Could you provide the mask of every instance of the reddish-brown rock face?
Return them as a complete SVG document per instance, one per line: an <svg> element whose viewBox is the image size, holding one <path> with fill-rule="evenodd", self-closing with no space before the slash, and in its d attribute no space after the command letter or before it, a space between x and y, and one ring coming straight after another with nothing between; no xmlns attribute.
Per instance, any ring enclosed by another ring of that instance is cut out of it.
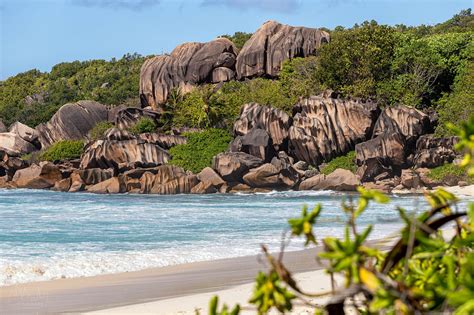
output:
<svg viewBox="0 0 474 315"><path fill-rule="evenodd" d="M238 79L260 76L274 76L278 75L283 61L297 57L306 57L315 54L318 48L324 43L329 42L329 33L317 29L302 27L293 27L288 25L284 25L274 21L268 21L261 26L244 45L237 57L236 70Z"/></svg>
<svg viewBox="0 0 474 315"><path fill-rule="evenodd" d="M209 83L215 81L219 81L227 77L233 78L233 72L237 50L231 41L225 38L219 38L207 43L186 43L178 46L172 51L170 55L162 55L146 60L141 69L140 78L140 98L143 106L150 106L155 110L160 110L162 105L167 101L169 93L174 89L178 88L183 92L189 91L194 85L202 83ZM223 70L219 68L226 68L229 70Z"/></svg>
<svg viewBox="0 0 474 315"><path fill-rule="evenodd" d="M40 189L44 189L53 187L58 180L59 182L62 178L61 172L60 172L58 167L53 164L49 162L40 162L42 163L31 165L33 166L16 171L14 176L12 180L16 187L23 188Z"/></svg>
<svg viewBox="0 0 474 315"><path fill-rule="evenodd" d="M230 152L228 153L221 153L214 157L213 162L213 167L225 181L232 183L235 182L241 182L243 177L250 169L255 168L263 164L263 161L260 159L251 155L241 152Z"/></svg>
<svg viewBox="0 0 474 315"><path fill-rule="evenodd" d="M316 166L333 158L344 154L353 149L356 144L365 141L370 138L371 132L379 111L378 107L372 103L363 103L351 100L342 100L328 97L318 96L314 96L303 100L294 107L295 114L293 118L293 123L289 130L289 154L297 159Z"/></svg>

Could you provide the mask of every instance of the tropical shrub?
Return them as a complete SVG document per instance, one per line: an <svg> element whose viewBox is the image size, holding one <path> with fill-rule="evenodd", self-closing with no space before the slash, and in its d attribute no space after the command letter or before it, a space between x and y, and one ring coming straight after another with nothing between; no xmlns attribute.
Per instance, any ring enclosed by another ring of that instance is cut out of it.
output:
<svg viewBox="0 0 474 315"><path fill-rule="evenodd" d="M114 124L110 122L106 121L104 121L97 123L89 132L89 136L90 140L97 140L103 137L106 131L111 128L114 127Z"/></svg>
<svg viewBox="0 0 474 315"><path fill-rule="evenodd" d="M318 58L314 56L312 56L305 58L299 58L289 59L283 62L281 70L279 74L279 80L281 83L282 88L287 97L295 100L299 97L308 97L312 95L318 95L321 91L321 84L318 75Z"/></svg>
<svg viewBox="0 0 474 315"><path fill-rule="evenodd" d="M266 246L262 246L263 254L266 258L269 267L267 272L261 272L257 275L253 294L249 302L253 304L260 315L274 309L282 313L291 311L297 301L314 309L314 314L344 314L348 306L354 314L422 314L435 313L474 314L474 203L470 204L466 210L461 210L456 206L457 198L452 194L442 189L425 194L429 207L427 211L419 213L409 213L401 207L396 208L404 224L400 232L400 238L386 252L366 242L374 226L370 225L361 230L357 223L357 219L362 216L371 202L388 203L390 198L380 192L359 187L358 200L354 202L352 198L342 203L342 210L348 216L343 239L328 236L321 241L323 245L317 259L325 261L326 270L333 280L334 274L339 274L346 280L343 288L334 288L334 282L331 290L316 294L303 291L282 261L282 253L276 258L268 252ZM321 243L314 231L323 210L320 204L310 210L305 206L300 217L289 219L290 238L302 237L307 245ZM460 127L453 127L460 139L455 149L466 153L460 167L466 167L468 175L474 176L474 115L468 123L462 123ZM229 307L224 304L221 312L217 308L217 298L212 298L211 303L211 314L229 314ZM327 304L322 306L311 303L308 298L331 296ZM453 236L443 235L442 227L454 223ZM238 304L232 310L232 314L238 314L241 308ZM291 240L283 239L282 249Z"/></svg>
<svg viewBox="0 0 474 315"><path fill-rule="evenodd" d="M181 167L194 173L197 173L206 167L211 166L213 157L219 153L226 150L232 138L230 134L225 130L211 128L201 132L189 133L185 134L188 143L175 146L170 149L169 152L172 158L170 162L172 164Z"/></svg>
<svg viewBox="0 0 474 315"><path fill-rule="evenodd" d="M16 121L20 121L30 126L35 126L49 120L59 107L67 103L86 99L93 100L109 105L117 105L121 104L134 105L139 103L137 92L138 90L140 68L145 58L137 54L127 54L118 60L114 58L109 61L102 60L78 61L56 64L49 73L44 73L37 70L31 70L17 75L0 82L0 118L8 125Z"/></svg>
<svg viewBox="0 0 474 315"><path fill-rule="evenodd" d="M252 33L240 32L236 32L232 35L222 35L221 37L227 38L233 42L238 49L241 49L247 41L253 35Z"/></svg>
<svg viewBox="0 0 474 315"><path fill-rule="evenodd" d="M206 101L206 97L209 89L208 85L203 87L197 87L190 92L184 95L181 100L178 100L173 107L173 125L177 127L187 126L188 127L205 128L211 125L211 111L209 106Z"/></svg>
<svg viewBox="0 0 474 315"><path fill-rule="evenodd" d="M320 67L318 74L324 86L353 96L366 98L374 96L376 93L377 83L387 80L390 76L390 70L398 38L398 33L391 27L384 25L378 25L375 21L367 22L367 21L360 25L356 25L351 29L346 30L339 28L331 33L331 39L330 43L321 47L319 54L319 59Z"/></svg>
<svg viewBox="0 0 474 315"><path fill-rule="evenodd" d="M84 148L84 142L81 140L64 140L55 143L48 148L39 155L39 160L51 161L66 160L79 158L83 152Z"/></svg>
<svg viewBox="0 0 474 315"><path fill-rule="evenodd" d="M355 173L357 167L355 163L355 151L350 151L344 156L337 157L328 162L321 170L322 175L323 174L328 175L334 171L339 168L348 170L354 173Z"/></svg>
<svg viewBox="0 0 474 315"><path fill-rule="evenodd" d="M141 117L134 125L129 128L129 131L133 133L133 134L150 133L155 131L157 127L157 126L154 120L148 117Z"/></svg>
<svg viewBox="0 0 474 315"><path fill-rule="evenodd" d="M435 133L439 136L445 136L453 134L452 130L446 127L449 123L457 125L463 122L467 122L468 117L474 116L474 58L473 56L465 66L459 70L459 73L456 77L452 93L446 93L440 100L436 108L439 116L439 122ZM474 56L474 41L471 45L471 50Z"/></svg>

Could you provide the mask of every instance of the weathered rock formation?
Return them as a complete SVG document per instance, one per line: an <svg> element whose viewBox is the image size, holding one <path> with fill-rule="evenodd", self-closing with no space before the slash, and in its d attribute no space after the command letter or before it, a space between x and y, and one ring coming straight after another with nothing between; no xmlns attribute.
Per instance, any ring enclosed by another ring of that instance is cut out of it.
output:
<svg viewBox="0 0 474 315"><path fill-rule="evenodd" d="M6 152L2 151L0 151L0 177L6 177L4 178L10 181L13 177L16 171L25 168L29 166L28 162L25 161L20 158L13 156L9 156Z"/></svg>
<svg viewBox="0 0 474 315"><path fill-rule="evenodd" d="M343 169L336 169L335 171L327 176L323 174L316 175L301 182L299 186L299 190L327 190L350 191L355 191L360 182L356 175L354 175L351 171Z"/></svg>
<svg viewBox="0 0 474 315"><path fill-rule="evenodd" d="M145 167L152 167L164 164L169 161L169 154L164 149L157 145L137 138L127 132L114 128L106 134L105 140L98 140L89 144L86 148L84 153L81 158L81 162L80 166L82 169L95 168L100 168L105 169L112 168L117 170L126 168Z"/></svg>
<svg viewBox="0 0 474 315"><path fill-rule="evenodd" d="M62 106L47 123L38 125L36 129L39 135L39 140L43 148L50 146L53 143L61 140L78 139L83 139L92 128L98 123L102 121L106 121L108 118L107 108L102 104L92 101L81 101L74 103L69 103Z"/></svg>
<svg viewBox="0 0 474 315"><path fill-rule="evenodd" d="M156 168L156 174L149 172L144 173L140 180L142 193L163 194L169 194L190 193L193 187L197 185L199 181L196 175L186 173L182 168L170 165L164 165Z"/></svg>
<svg viewBox="0 0 474 315"><path fill-rule="evenodd" d="M87 191L90 192L100 194L111 194L122 193L126 192L126 189L125 184L122 178L123 177L115 177L111 178L91 186L87 188Z"/></svg>
<svg viewBox="0 0 474 315"><path fill-rule="evenodd" d="M37 149L33 144L25 140L15 133L9 132L0 133L0 151L5 151L8 155L13 156L19 156L36 151Z"/></svg>
<svg viewBox="0 0 474 315"><path fill-rule="evenodd" d="M386 108L380 115L375 124L372 139L368 141L356 145L356 163L359 167L357 173L363 182L373 180L378 176L387 172L387 177L400 176L401 169L409 166L409 161L408 156L413 152L416 141L420 136L431 131L430 119L427 115L415 109L403 106Z"/></svg>
<svg viewBox="0 0 474 315"><path fill-rule="evenodd" d="M58 167L53 164L49 162L42 162L38 164L34 164L30 167L18 170L15 173L12 180L15 186L19 188L46 189L54 186L56 182L60 181L62 177Z"/></svg>
<svg viewBox="0 0 474 315"><path fill-rule="evenodd" d="M26 125L19 122L15 122L10 126L9 131L10 133L14 133L18 135L24 140L34 145L37 149L41 149L41 145L38 140L38 132L34 129Z"/></svg>
<svg viewBox="0 0 474 315"><path fill-rule="evenodd" d="M234 78L233 72L237 50L231 41L225 38L219 38L206 43L186 43L178 46L172 51L170 55L162 55L146 60L141 69L140 78L140 98L143 107L150 106L155 110L161 109L161 105L165 103L169 95L173 89L180 89L182 93L189 91L194 85L202 83L218 82L226 78Z"/></svg>
<svg viewBox="0 0 474 315"><path fill-rule="evenodd" d="M454 149L455 144L458 142L458 137L436 138L431 135L424 135L419 138L416 143L416 150L415 155L413 159L413 164L417 167L427 167L431 168L439 166L448 163L452 162L458 155Z"/></svg>
<svg viewBox="0 0 474 315"><path fill-rule="evenodd" d="M249 170L257 167L263 164L262 160L252 155L241 152L230 152L226 153L221 153L214 157L213 162L213 169L215 169L226 182L233 183L242 182L244 176Z"/></svg>
<svg viewBox="0 0 474 315"><path fill-rule="evenodd" d="M363 142L370 138L374 124L379 112L378 107L373 103L366 103L350 100L344 100L321 96L314 96L303 100L293 108L295 113L293 119L293 123L289 130L289 154L297 159L316 166L333 158L344 154L353 149L357 143Z"/></svg>
<svg viewBox="0 0 474 315"><path fill-rule="evenodd" d="M200 182L192 188L191 193L199 194L208 193L214 193L220 191L221 187L225 185L225 181L210 167L205 167L197 176Z"/></svg>
<svg viewBox="0 0 474 315"><path fill-rule="evenodd" d="M300 175L293 166L292 159L285 154L287 153L283 152L279 152L278 157L274 157L271 162L250 170L247 174L243 176L243 180L249 187L256 188L286 189L293 188L299 181Z"/></svg>
<svg viewBox="0 0 474 315"><path fill-rule="evenodd" d="M267 161L271 160L275 153L282 150L286 150L288 139L288 131L291 125L292 120L284 111L266 106L262 106L256 103L244 104L241 109L240 116L235 122L233 128L234 136L236 136L236 141L231 148L232 151L242 151L260 158Z"/></svg>
<svg viewBox="0 0 474 315"><path fill-rule="evenodd" d="M274 21L268 21L261 26L244 45L237 57L236 67L238 79L247 78L258 76L277 76L283 61L297 57L306 57L315 54L318 48L324 43L329 42L329 33L317 29L302 27L293 27L288 25L284 25Z"/></svg>
<svg viewBox="0 0 474 315"><path fill-rule="evenodd" d="M168 149L174 146L178 145L185 144L187 141L186 137L177 135L170 135L155 133L143 133L138 136L138 138L148 143L156 144L157 145L164 149Z"/></svg>
<svg viewBox="0 0 474 315"><path fill-rule="evenodd" d="M433 131L433 127L431 124L429 116L418 110L417 109L405 106L400 106L396 107L388 107L383 110L375 125L372 137L374 138L384 133L389 129L393 128L393 123L397 126L399 131L405 138L406 144L410 146L414 146L418 138L422 135L429 133Z"/></svg>

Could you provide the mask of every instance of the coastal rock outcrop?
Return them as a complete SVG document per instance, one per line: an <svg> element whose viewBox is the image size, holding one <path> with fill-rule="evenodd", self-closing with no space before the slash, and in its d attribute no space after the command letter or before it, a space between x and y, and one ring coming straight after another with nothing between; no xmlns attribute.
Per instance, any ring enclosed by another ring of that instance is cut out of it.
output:
<svg viewBox="0 0 474 315"><path fill-rule="evenodd" d="M286 149L288 136L288 130L291 126L292 120L284 111L267 106L263 106L256 103L250 103L242 106L239 118L234 122L233 129L234 136L241 136L244 143L241 145L254 147L253 153L257 152L257 156L262 158L264 154L260 151L267 149L260 147L267 142L266 146L271 145L273 150L276 152ZM263 133L257 130L259 129L263 130L268 134L269 138L268 141ZM250 148L245 150L245 146L243 150L248 153L252 154ZM246 137L245 136L250 133L250 135Z"/></svg>
<svg viewBox="0 0 474 315"><path fill-rule="evenodd" d="M356 144L365 141L370 138L375 121L379 113L379 110L376 104L368 102L364 103L358 101L337 99L321 95L311 97L303 100L295 106L293 110L295 114L293 118L293 123L289 130L289 154L297 159L316 166L333 158L344 154L353 149Z"/></svg>
<svg viewBox="0 0 474 315"><path fill-rule="evenodd" d="M50 162L41 162L38 164L34 164L29 167L22 169L16 171L14 176L12 180L15 186L19 188L44 189L49 188L54 186L56 182L60 181L62 177L58 167Z"/></svg>
<svg viewBox="0 0 474 315"><path fill-rule="evenodd" d="M251 169L261 166L263 164L262 160L252 155L246 153L240 152L228 152L226 153L221 153L214 157L213 162L213 169L215 169L226 182L231 183L241 182L243 178L243 175L247 173Z"/></svg>
<svg viewBox="0 0 474 315"><path fill-rule="evenodd" d="M174 146L178 145L185 144L187 141L186 137L177 135L171 135L155 133L143 133L138 136L138 138L148 143L156 144L157 145L164 149L169 149Z"/></svg>
<svg viewBox="0 0 474 315"><path fill-rule="evenodd" d="M79 102L65 104L59 109L47 123L38 125L36 129L38 132L40 142L43 148L45 148L56 142L61 140L78 139L83 139L92 128L98 123L102 121L106 121L108 117L108 112L106 106L93 101L77 101Z"/></svg>
<svg viewBox="0 0 474 315"><path fill-rule="evenodd" d="M315 54L318 48L324 43L329 42L329 33L318 29L302 27L293 27L288 25L284 25L274 21L268 21L263 24L252 36L245 44L237 56L236 69L238 79L260 76L269 76L273 77L278 75L283 61L297 57L306 57Z"/></svg>
<svg viewBox="0 0 474 315"><path fill-rule="evenodd" d="M351 171L343 169L337 169L329 175L320 174L316 175L301 182L299 186L299 190L326 190L349 191L355 191L360 182L356 175L354 175Z"/></svg>
<svg viewBox="0 0 474 315"><path fill-rule="evenodd" d="M16 133L10 132L5 132L0 134L0 150L5 152L11 156L19 156L33 152L38 149L31 143L25 140Z"/></svg>
<svg viewBox="0 0 474 315"><path fill-rule="evenodd" d="M88 144L81 158L80 169L99 168L105 169L112 168L117 170L126 168L145 167L153 167L165 164L169 161L170 157L167 151L155 144L147 142L141 139L136 138L128 132L114 128L107 132L105 139L96 141Z"/></svg>
<svg viewBox="0 0 474 315"><path fill-rule="evenodd" d="M213 193L218 192L223 185L225 185L225 181L210 167L205 167L197 176L200 182L192 188L191 193L199 194L206 193Z"/></svg>
<svg viewBox="0 0 474 315"><path fill-rule="evenodd" d="M200 182L196 175L186 173L182 168L171 165L162 165L155 169L156 173L148 172L144 173L140 179L141 193L162 194L169 194L190 193L194 186L195 186Z"/></svg>
<svg viewBox="0 0 474 315"><path fill-rule="evenodd" d="M34 145L37 149L41 149L41 145L38 140L38 132L34 129L20 122L15 122L10 126L9 131L10 133L14 133L18 135L24 140Z"/></svg>
<svg viewBox="0 0 474 315"><path fill-rule="evenodd" d="M82 170L78 170L77 173L79 176L82 182L86 185L94 185L101 182L111 178L114 176L114 170L112 169L90 168L88 169Z"/></svg>
<svg viewBox="0 0 474 315"><path fill-rule="evenodd" d="M455 144L459 141L457 137L436 138L431 135L423 135L417 140L416 145L416 150L415 155L413 159L413 164L417 167L425 167L432 168L443 165L443 164L452 162L458 155L454 149Z"/></svg>
<svg viewBox="0 0 474 315"><path fill-rule="evenodd" d="M100 194L111 194L122 193L126 192L126 187L122 177L113 177L111 178L96 184L88 187L87 190L88 192Z"/></svg>
<svg viewBox="0 0 474 315"><path fill-rule="evenodd" d="M155 110L162 110L161 105L165 103L173 89L178 89L183 93L189 91L194 85L202 83L208 83L218 81L227 77L233 77L234 67L237 49L229 39L223 38L218 38L214 40L206 43L185 43L176 47L169 55L162 55L146 60L141 69L140 78L140 98L143 107L150 106ZM226 71L220 68L226 68Z"/></svg>
<svg viewBox="0 0 474 315"><path fill-rule="evenodd" d="M417 139L432 130L429 117L425 114L415 109L404 106L386 108L380 115L375 124L373 132L372 139L356 145L356 163L359 167L357 173L363 182L374 180L378 176L386 172L389 175L386 177L400 176L401 169L409 166L410 162L409 156L414 153Z"/></svg>
<svg viewBox="0 0 474 315"><path fill-rule="evenodd" d="M10 156L5 152L0 150L0 176L2 177L6 176L6 179L11 180L17 170L23 169L29 166L29 163L22 159L18 157L14 156Z"/></svg>
<svg viewBox="0 0 474 315"><path fill-rule="evenodd" d="M374 138L386 132L388 129L392 129L394 124L398 127L398 131L405 137L406 145L414 147L417 139L422 135L432 132L433 128L429 116L418 110L417 109L405 106L398 106L396 107L388 107L383 110L375 124L372 137Z"/></svg>

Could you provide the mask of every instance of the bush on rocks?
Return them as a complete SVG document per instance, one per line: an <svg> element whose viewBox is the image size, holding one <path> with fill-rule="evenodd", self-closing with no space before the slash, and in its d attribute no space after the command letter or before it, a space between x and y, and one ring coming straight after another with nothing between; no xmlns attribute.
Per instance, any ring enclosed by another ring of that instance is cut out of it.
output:
<svg viewBox="0 0 474 315"><path fill-rule="evenodd" d="M97 123L94 128L92 128L89 132L89 136L90 140L97 140L103 137L106 131L111 128L114 127L114 124L110 122L106 121L102 121L102 122Z"/></svg>
<svg viewBox="0 0 474 315"><path fill-rule="evenodd" d="M150 133L155 131L157 127L156 123L150 118L146 117L142 117L128 130L134 134Z"/></svg>
<svg viewBox="0 0 474 315"><path fill-rule="evenodd" d="M465 170L457 166L453 163L447 163L443 165L432 169L431 169L427 176L434 181L442 182L440 183L451 185L456 185L459 181L463 181L468 179L467 175ZM474 181L474 180L470 180L474 182Z"/></svg>
<svg viewBox="0 0 474 315"><path fill-rule="evenodd" d="M84 144L82 140L64 140L55 143L46 150L39 155L39 160L48 161L66 160L79 158L84 150Z"/></svg>
<svg viewBox="0 0 474 315"><path fill-rule="evenodd" d="M321 173L325 175L329 175L337 169L345 169L350 171L354 174L357 168L357 167L355 163L355 151L350 151L344 156L337 157L333 159L329 162L321 169Z"/></svg>
<svg viewBox="0 0 474 315"><path fill-rule="evenodd" d="M219 153L226 150L230 141L232 139L229 133L225 130L211 128L213 129L208 129L201 132L184 134L187 138L187 143L172 147L169 151L172 157L171 164L181 167L192 172L197 173L206 167L211 166L213 157Z"/></svg>

